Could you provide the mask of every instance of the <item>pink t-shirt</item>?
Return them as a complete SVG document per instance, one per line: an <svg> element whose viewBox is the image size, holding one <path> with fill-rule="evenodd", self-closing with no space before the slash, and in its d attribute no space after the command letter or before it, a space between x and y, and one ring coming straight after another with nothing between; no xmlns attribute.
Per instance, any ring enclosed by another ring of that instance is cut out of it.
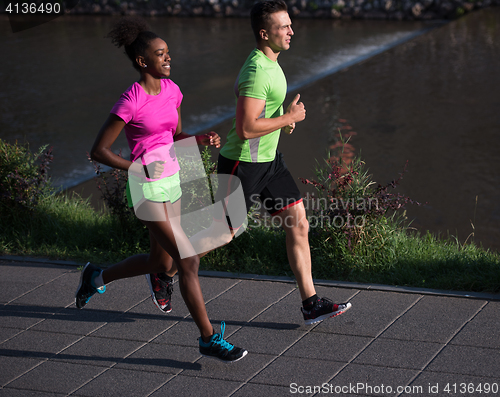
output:
<svg viewBox="0 0 500 397"><path fill-rule="evenodd" d="M133 162L140 158L144 166L154 161L165 161L164 170L160 179L174 174L180 170L173 146L173 139L178 123L178 114L177 110L181 103L183 96L178 86L169 79L161 79L161 92L155 96L146 93L139 83L135 82L123 93L110 112L121 118L126 124L124 128L131 152L130 159Z"/></svg>

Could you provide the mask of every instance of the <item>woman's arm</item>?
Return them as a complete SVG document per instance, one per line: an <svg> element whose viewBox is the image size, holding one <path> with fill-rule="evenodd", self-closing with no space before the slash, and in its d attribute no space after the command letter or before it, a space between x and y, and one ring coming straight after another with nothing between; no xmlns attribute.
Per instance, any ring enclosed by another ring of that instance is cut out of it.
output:
<svg viewBox="0 0 500 397"><path fill-rule="evenodd" d="M110 167L127 171L132 167L131 171L137 174L143 173L142 167L138 164L136 164L119 156L112 152L111 147L125 126L125 122L121 118L114 114L110 114L98 134L91 150L90 154L92 159Z"/></svg>
<svg viewBox="0 0 500 397"><path fill-rule="evenodd" d="M195 135L196 140L199 145L210 146L215 146L216 148L220 148L220 137L216 132L212 131L208 133L201 135ZM187 138L191 138L192 136L182 131L181 110L180 105L177 111L178 111L178 124L176 129L176 133L174 135L174 141L179 141Z"/></svg>

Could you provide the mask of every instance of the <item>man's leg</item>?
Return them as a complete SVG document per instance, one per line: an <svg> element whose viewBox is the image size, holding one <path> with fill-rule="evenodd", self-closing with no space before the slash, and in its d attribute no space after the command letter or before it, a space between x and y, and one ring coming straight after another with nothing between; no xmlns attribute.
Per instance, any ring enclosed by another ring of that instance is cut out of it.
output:
<svg viewBox="0 0 500 397"><path fill-rule="evenodd" d="M309 225L307 220L306 213L303 203L300 202L275 215L281 219L281 223L286 233L286 246L288 259L292 270L297 281L301 297L303 301L315 295L316 293L312 278L310 249L308 237Z"/></svg>
<svg viewBox="0 0 500 397"><path fill-rule="evenodd" d="M297 281L302 301L302 312L306 325L314 324L327 318L336 316L343 313L348 310L351 306L350 302L335 304L329 299L325 298L319 298L316 293L312 278L311 259L308 235L309 224L308 223L304 206L302 201L298 201L277 214L286 233L286 243L287 253L290 265Z"/></svg>

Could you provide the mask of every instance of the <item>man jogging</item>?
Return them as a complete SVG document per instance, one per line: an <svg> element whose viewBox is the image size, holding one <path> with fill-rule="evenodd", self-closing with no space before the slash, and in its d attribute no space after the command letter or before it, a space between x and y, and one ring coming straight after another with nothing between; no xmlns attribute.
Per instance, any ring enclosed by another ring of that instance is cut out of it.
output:
<svg viewBox="0 0 500 397"><path fill-rule="evenodd" d="M305 119L306 113L304 104L299 101L300 95L296 96L284 113L283 104L287 90L286 78L277 60L280 53L289 49L291 39L294 34L285 2L281 0L267 0L255 4L251 11L251 24L258 46L252 51L241 69L235 84L236 103L236 117L226 143L221 150L218 162L218 174L236 175L241 182L247 210L259 199L264 207L272 216L281 218L281 223L286 233L286 245L289 262L298 284L303 305L302 312L306 324L312 324L343 313L351 307L350 303L334 304L331 300L317 297L311 271L311 260L308 233L309 226L300 192L283 159L282 155L277 149L280 133L292 134L297 123ZM236 229L243 224L243 218L240 222L230 218L231 228Z"/></svg>

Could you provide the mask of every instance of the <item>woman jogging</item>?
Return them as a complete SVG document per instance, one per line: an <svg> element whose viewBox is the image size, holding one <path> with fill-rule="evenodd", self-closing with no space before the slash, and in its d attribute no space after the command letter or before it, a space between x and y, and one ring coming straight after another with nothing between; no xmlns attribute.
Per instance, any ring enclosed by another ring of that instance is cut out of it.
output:
<svg viewBox="0 0 500 397"><path fill-rule="evenodd" d="M179 254L178 243L190 244L179 225L178 218L170 215L179 214L181 192L179 176L179 164L171 149L174 142L191 136L182 131L180 106L182 99L182 94L178 86L169 79L171 60L166 42L149 30L141 20L122 19L108 35L119 48L123 46L127 55L140 75L140 79L129 87L114 106L99 133L91 151L91 158L113 168L129 171L127 198L141 221L149 229L150 243L150 254L135 255L104 270L88 263L82 272L75 299L77 308L82 309L95 293L104 293L105 285L115 280L154 273L165 273L172 276L178 271L181 294L200 332L199 345L200 353L227 362L234 362L244 357L248 352L230 344L223 339L224 323L220 334L215 333L208 317L198 277L199 257L195 255L184 258ZM113 153L111 147L123 128L131 150L130 161ZM198 144L220 147L220 137L214 132L196 137ZM150 216L139 216L137 209L137 189L141 194L140 209ZM158 158L158 153L165 155Z"/></svg>

